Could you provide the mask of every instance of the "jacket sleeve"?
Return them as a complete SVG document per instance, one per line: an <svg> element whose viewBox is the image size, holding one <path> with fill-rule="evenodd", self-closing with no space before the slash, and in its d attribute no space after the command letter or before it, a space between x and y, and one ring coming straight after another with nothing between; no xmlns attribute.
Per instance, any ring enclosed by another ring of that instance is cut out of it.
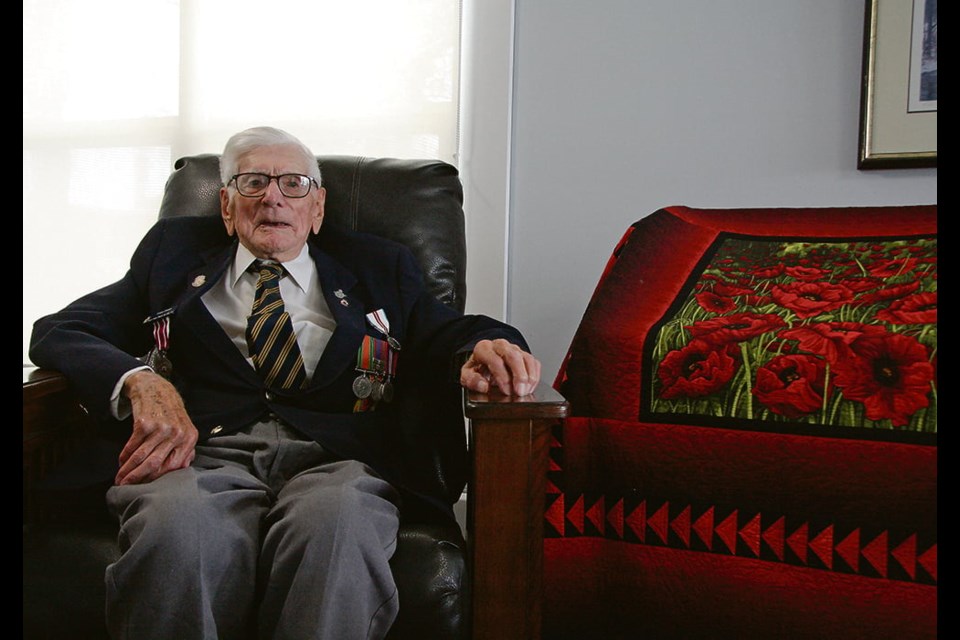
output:
<svg viewBox="0 0 960 640"><path fill-rule="evenodd" d="M424 287L421 273L412 254L407 249L399 253L398 285L402 298L408 306L408 332L407 339L412 353L419 363L431 369L438 368L449 372L448 377L452 382L459 384L459 368L480 340L503 338L529 352L529 346L520 332L511 326L487 316L463 314L439 302Z"/></svg>
<svg viewBox="0 0 960 640"><path fill-rule="evenodd" d="M88 410L97 414L108 414L110 397L121 376L131 369L142 364L135 355L144 355L151 347L151 332L143 322L148 313L146 283L151 265L159 249L163 234L163 225L159 222L147 233L132 257L128 271L121 280L84 296L57 312L41 318L34 323L29 353L31 361L38 366L60 371L71 381Z"/></svg>

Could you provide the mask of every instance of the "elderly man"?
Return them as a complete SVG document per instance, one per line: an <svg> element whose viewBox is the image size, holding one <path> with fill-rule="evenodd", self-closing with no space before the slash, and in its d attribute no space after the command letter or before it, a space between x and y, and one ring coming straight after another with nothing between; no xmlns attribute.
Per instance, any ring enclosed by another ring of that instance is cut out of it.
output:
<svg viewBox="0 0 960 640"><path fill-rule="evenodd" d="M461 315L439 303L424 289L412 256L401 245L323 226L325 193L314 154L295 137L276 129L261 127L235 134L221 156L221 219L179 218L158 222L142 241L124 278L36 322L31 349L33 362L65 372L89 406L106 408L117 418L133 421L107 501L120 523L121 558L106 571L108 628L116 638L380 638L388 631L400 606L388 562L394 550L402 503L423 499L405 485L387 413L378 409L406 376L463 361L459 382L468 389L526 395L539 381L540 365L516 330L486 317Z"/></svg>

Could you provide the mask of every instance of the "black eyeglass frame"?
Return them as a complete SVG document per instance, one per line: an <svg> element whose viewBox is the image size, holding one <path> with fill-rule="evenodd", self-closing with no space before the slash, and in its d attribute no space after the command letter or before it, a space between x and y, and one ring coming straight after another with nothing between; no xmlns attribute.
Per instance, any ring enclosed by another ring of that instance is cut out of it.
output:
<svg viewBox="0 0 960 640"><path fill-rule="evenodd" d="M319 188L319 183L312 177L304 174L294 173L288 173L276 175L272 175L259 172L242 172L231 177L227 184L228 186L233 183L239 194L244 197L253 198L259 197L263 195L269 186L270 181L275 180L282 195L288 198L298 199L306 197L310 192L313 185ZM302 195L291 195L287 194L280 179L289 176L296 176L302 178L307 178L312 186ZM239 185L238 178L246 175L254 175L266 177L267 181L262 190L254 194L247 194L242 191Z"/></svg>

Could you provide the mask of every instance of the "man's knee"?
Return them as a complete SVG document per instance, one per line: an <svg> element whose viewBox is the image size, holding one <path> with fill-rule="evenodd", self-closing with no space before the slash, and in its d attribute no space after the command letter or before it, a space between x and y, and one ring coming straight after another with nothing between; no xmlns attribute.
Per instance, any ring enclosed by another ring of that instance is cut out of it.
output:
<svg viewBox="0 0 960 640"><path fill-rule="evenodd" d="M143 542L157 549L170 548L179 554L189 553L188 549L201 550L210 543L221 547L232 539L257 539L261 517L267 508L267 497L263 492L244 487L216 491L204 486L203 474L190 467L171 472L150 483L112 487L108 493L108 501L121 522L121 545L124 537L131 539L143 538Z"/></svg>
<svg viewBox="0 0 960 640"><path fill-rule="evenodd" d="M399 516L397 492L391 485L373 474L366 465L355 461L342 461L326 467L323 471L306 473L290 480L280 497L268 524L281 523L288 532L313 537L322 530L324 537L332 539L345 533L352 535L361 530L373 530L383 541L384 548L394 543Z"/></svg>

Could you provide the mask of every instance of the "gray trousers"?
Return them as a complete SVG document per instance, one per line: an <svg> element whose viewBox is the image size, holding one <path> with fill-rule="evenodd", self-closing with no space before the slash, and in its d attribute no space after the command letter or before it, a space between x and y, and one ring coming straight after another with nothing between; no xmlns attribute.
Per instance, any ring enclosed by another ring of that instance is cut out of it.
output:
<svg viewBox="0 0 960 640"><path fill-rule="evenodd" d="M396 589L388 562L395 549L399 522L399 493L363 463L333 459L322 447L279 422L267 420L236 434L213 438L198 448L192 465L144 484L111 487L107 495L108 505L119 520L121 558L106 571L108 629L114 638L177 640L251 638L320 638L341 640L383 638L399 611Z"/></svg>

